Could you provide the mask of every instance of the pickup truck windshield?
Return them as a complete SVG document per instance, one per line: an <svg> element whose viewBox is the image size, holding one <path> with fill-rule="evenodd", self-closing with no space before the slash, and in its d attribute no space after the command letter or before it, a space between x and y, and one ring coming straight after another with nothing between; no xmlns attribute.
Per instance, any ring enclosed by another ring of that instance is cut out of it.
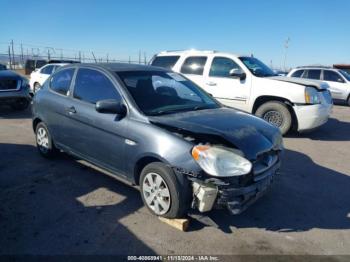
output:
<svg viewBox="0 0 350 262"><path fill-rule="evenodd" d="M192 82L177 73L162 71L126 71L124 72L117 72L117 74L124 84L135 101L140 110L146 115L159 115L176 113L180 112L198 110L216 108L221 106L211 97Z"/></svg>
<svg viewBox="0 0 350 262"><path fill-rule="evenodd" d="M345 71L342 70L338 71L348 80L346 81L350 81L350 74Z"/></svg>
<svg viewBox="0 0 350 262"><path fill-rule="evenodd" d="M276 76L276 75L269 67L259 60L253 57L238 57L251 72L253 74L258 77L265 77Z"/></svg>

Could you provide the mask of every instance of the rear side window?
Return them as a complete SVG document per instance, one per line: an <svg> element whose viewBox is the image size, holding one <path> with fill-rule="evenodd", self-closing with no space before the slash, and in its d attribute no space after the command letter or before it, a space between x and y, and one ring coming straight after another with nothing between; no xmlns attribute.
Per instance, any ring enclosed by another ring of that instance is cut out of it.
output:
<svg viewBox="0 0 350 262"><path fill-rule="evenodd" d="M162 67L168 69L172 69L172 68L176 63L178 60L180 56L158 56L153 60L151 65L153 66Z"/></svg>
<svg viewBox="0 0 350 262"><path fill-rule="evenodd" d="M207 57L202 57L196 56L198 57L188 57L184 62L184 63L181 68L181 73L186 74L202 75L203 73L205 64L207 60Z"/></svg>
<svg viewBox="0 0 350 262"><path fill-rule="evenodd" d="M300 78L304 71L305 70L298 70L294 72L291 76L292 77L296 77Z"/></svg>
<svg viewBox="0 0 350 262"><path fill-rule="evenodd" d="M320 80L321 70L307 70L306 75L305 73L304 78L319 80Z"/></svg>
<svg viewBox="0 0 350 262"><path fill-rule="evenodd" d="M41 69L40 73L49 75L53 72L54 66L52 65L48 65L50 66L47 66Z"/></svg>
<svg viewBox="0 0 350 262"><path fill-rule="evenodd" d="M79 69L75 80L75 84L73 96L77 99L94 104L98 101L108 99L114 99L120 101L121 97L113 84L104 74L96 70L83 68L84 69Z"/></svg>
<svg viewBox="0 0 350 262"><path fill-rule="evenodd" d="M231 59L223 57L215 57L212 62L209 74L209 76L216 77L230 77L230 71L233 69L240 69L240 67Z"/></svg>
<svg viewBox="0 0 350 262"><path fill-rule="evenodd" d="M341 76L337 73L333 71L328 70L324 70L323 80L327 81L338 82L344 82L344 81Z"/></svg>
<svg viewBox="0 0 350 262"><path fill-rule="evenodd" d="M58 72L51 78L50 83L50 89L51 89L56 92L63 95L67 95L69 90L72 79L74 72L75 69L73 68L69 68L71 69L66 69Z"/></svg>

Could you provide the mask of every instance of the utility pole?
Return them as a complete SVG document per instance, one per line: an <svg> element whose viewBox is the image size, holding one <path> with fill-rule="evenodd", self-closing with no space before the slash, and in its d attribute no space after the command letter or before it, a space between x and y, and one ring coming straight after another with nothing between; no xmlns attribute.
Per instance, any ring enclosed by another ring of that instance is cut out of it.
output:
<svg viewBox="0 0 350 262"><path fill-rule="evenodd" d="M141 50L139 50L139 64L141 64Z"/></svg>
<svg viewBox="0 0 350 262"><path fill-rule="evenodd" d="M79 51L79 61L81 64L81 51Z"/></svg>
<svg viewBox="0 0 350 262"><path fill-rule="evenodd" d="M51 49L47 48L48 59L49 61L51 57L50 56L50 50Z"/></svg>
<svg viewBox="0 0 350 262"><path fill-rule="evenodd" d="M290 37L288 37L285 42L284 45L285 50L284 53L284 58L283 67L284 71L287 71L286 68L287 52L287 51L289 47Z"/></svg>
<svg viewBox="0 0 350 262"><path fill-rule="evenodd" d="M144 52L144 63L146 66L147 63L146 52Z"/></svg>
<svg viewBox="0 0 350 262"><path fill-rule="evenodd" d="M131 62L131 58L129 54L129 65Z"/></svg>
<svg viewBox="0 0 350 262"><path fill-rule="evenodd" d="M12 64L11 51L10 46L8 46L8 50L9 60L10 69L12 69Z"/></svg>
<svg viewBox="0 0 350 262"><path fill-rule="evenodd" d="M106 62L109 63L109 59L108 54L107 52L106 58Z"/></svg>
<svg viewBox="0 0 350 262"><path fill-rule="evenodd" d="M13 70L14 68L15 70L15 64L14 49L14 44L13 40L11 40L12 52L12 62L14 66Z"/></svg>
<svg viewBox="0 0 350 262"><path fill-rule="evenodd" d="M22 42L20 46L21 46L21 63L24 64L24 60L23 47Z"/></svg>

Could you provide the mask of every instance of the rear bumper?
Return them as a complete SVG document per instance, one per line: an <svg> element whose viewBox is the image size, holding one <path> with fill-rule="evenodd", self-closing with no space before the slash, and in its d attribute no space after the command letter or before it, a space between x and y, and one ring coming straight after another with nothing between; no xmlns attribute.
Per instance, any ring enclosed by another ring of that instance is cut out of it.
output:
<svg viewBox="0 0 350 262"><path fill-rule="evenodd" d="M29 93L29 89L21 89L17 91L1 91L0 94L0 101L5 102L10 102L15 101L19 99L27 99L29 102L31 99L31 97Z"/></svg>
<svg viewBox="0 0 350 262"><path fill-rule="evenodd" d="M219 187L218 195L216 203L218 207L225 208L229 210L231 214L236 215L241 213L245 210L257 200L266 193L272 184L274 178L278 171L280 166L280 161L264 173L263 177L259 175L259 180L248 186L242 187Z"/></svg>
<svg viewBox="0 0 350 262"><path fill-rule="evenodd" d="M332 110L332 104L319 104L317 105L297 105L293 106L298 122L298 131L300 132L314 129L326 123L328 120Z"/></svg>

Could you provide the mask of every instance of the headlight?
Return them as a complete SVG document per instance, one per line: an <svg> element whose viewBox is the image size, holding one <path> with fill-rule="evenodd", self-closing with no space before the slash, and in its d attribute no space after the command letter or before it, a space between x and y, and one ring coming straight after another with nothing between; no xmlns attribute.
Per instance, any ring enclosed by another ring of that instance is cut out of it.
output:
<svg viewBox="0 0 350 262"><path fill-rule="evenodd" d="M308 104L320 104L321 102L319 94L315 88L307 86L305 89L305 102Z"/></svg>
<svg viewBox="0 0 350 262"><path fill-rule="evenodd" d="M251 171L252 167L251 162L244 158L242 152L238 150L231 149L223 147L202 145L196 145L192 150L192 156L200 166L207 174L218 177L222 177L241 176L247 174Z"/></svg>

